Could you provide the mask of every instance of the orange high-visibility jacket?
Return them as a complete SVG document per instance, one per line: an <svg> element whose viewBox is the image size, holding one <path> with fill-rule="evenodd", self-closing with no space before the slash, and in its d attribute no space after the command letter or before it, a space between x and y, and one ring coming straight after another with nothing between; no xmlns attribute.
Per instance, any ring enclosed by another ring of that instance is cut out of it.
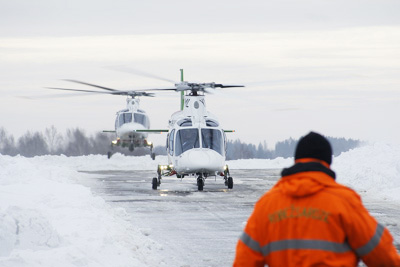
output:
<svg viewBox="0 0 400 267"><path fill-rule="evenodd" d="M335 174L325 162L312 159L300 159L290 168L283 170L282 177L273 188L269 191L257 202L237 245L234 266L262 266L267 265L271 267L280 266L357 266L359 258L368 266L400 266L400 257L393 243L393 238L387 229L376 221L363 206L359 195L349 188L335 182Z"/></svg>

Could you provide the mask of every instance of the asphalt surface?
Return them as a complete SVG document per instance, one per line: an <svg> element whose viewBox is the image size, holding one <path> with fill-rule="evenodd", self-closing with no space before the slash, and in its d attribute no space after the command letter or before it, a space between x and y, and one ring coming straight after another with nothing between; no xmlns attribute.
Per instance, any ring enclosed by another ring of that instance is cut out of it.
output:
<svg viewBox="0 0 400 267"><path fill-rule="evenodd" d="M132 223L145 234L162 245L166 256L165 263L176 266L231 266L234 258L235 246L247 219L251 213L255 202L280 178L280 169L264 169L260 170L231 170L231 175L234 179L233 189L228 189L224 184L222 177L211 177L206 180L203 192L198 192L195 178L178 179L175 177L163 178L161 186L156 190L152 190L151 179L156 176L154 171L106 171L84 172L90 174L88 179L82 182L113 205L124 208L130 215ZM389 229L395 238L398 249L400 250L400 204L366 198L364 203L374 217ZM179 258L179 265L175 264Z"/></svg>

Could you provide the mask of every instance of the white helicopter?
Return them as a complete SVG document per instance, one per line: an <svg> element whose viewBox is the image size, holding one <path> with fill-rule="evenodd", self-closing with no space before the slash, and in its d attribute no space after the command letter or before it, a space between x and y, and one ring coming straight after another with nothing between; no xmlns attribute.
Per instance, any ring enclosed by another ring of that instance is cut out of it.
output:
<svg viewBox="0 0 400 267"><path fill-rule="evenodd" d="M155 159L155 154L153 151L153 144L147 138L149 132L161 132L164 130L150 130L150 121L148 116L144 110L140 109L140 100L136 97L143 96L153 97L153 93L148 93L142 90L123 91L75 80L65 80L67 81L85 85L105 90L106 91L100 91L76 89L46 87L50 89L73 91L102 94L124 95L128 96L126 100L127 104L126 108L117 112L115 123L115 130L106 130L102 132L110 132L116 134L116 139L111 142L110 151L108 151L108 159L112 156L114 147L117 146L124 147L128 147L130 151L133 151L135 147L150 147L150 155L153 160Z"/></svg>
<svg viewBox="0 0 400 267"><path fill-rule="evenodd" d="M226 154L226 137L225 132L234 132L230 130L223 130L220 125L217 118L211 113L206 110L205 98L204 93L209 89L235 87L245 87L242 85L227 85L217 84L213 82L209 83L190 83L183 80L183 71L181 68L181 82L175 84L175 88L165 90L173 90L181 92L181 110L173 113L169 121L169 128L167 138L167 143L168 165L158 165L157 174L159 176L152 179L152 188L155 189L160 186L162 177L176 175L178 179L188 176L197 178L197 184L199 192L203 190L205 179L211 176L222 176L228 189L233 189L233 179L230 175L228 166L225 164Z"/></svg>

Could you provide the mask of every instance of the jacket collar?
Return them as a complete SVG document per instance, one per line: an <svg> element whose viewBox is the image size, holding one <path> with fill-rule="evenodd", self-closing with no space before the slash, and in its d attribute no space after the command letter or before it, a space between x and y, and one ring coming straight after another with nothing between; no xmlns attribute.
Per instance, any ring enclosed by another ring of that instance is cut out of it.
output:
<svg viewBox="0 0 400 267"><path fill-rule="evenodd" d="M295 174L302 172L313 172L317 171L322 172L328 175L333 179L335 180L336 176L335 172L330 169L328 164L325 162L321 161L317 159L313 159L309 158L311 159L306 159L296 160L295 164L291 167L283 169L282 174L281 172L282 178L283 178L290 175Z"/></svg>

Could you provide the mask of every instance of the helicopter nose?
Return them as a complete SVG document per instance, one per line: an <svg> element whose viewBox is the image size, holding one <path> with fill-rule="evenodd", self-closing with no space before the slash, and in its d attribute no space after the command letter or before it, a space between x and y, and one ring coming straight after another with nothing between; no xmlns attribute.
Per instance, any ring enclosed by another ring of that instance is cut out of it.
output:
<svg viewBox="0 0 400 267"><path fill-rule="evenodd" d="M189 151L188 155L188 159L189 161L194 163L199 166L207 166L212 162L211 157L214 156L209 154L212 154L207 152L209 151Z"/></svg>
<svg viewBox="0 0 400 267"><path fill-rule="evenodd" d="M224 162L224 158L218 153L212 150L195 149L197 150L191 150L184 153L179 161L179 164L183 171L210 171L210 172L223 170Z"/></svg>

